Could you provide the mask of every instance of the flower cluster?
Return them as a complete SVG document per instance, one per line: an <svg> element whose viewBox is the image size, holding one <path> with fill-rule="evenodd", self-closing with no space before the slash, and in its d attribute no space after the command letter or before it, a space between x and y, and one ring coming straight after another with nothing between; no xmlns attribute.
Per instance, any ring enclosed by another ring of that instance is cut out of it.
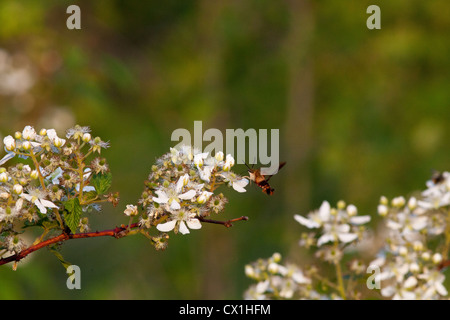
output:
<svg viewBox="0 0 450 320"><path fill-rule="evenodd" d="M310 229L315 229L316 232L302 234L302 239L299 243L305 247L316 246L321 248L315 254L327 261L334 263L338 263L342 258L344 248L362 238L365 230L364 224L368 223L371 218L367 215L361 216L357 214L357 208L351 204L347 206L344 201L339 201L336 208L332 208L328 202L324 201L318 210L309 213L307 218L297 214L293 217L296 221Z"/></svg>
<svg viewBox="0 0 450 320"><path fill-rule="evenodd" d="M249 287L244 294L244 299L258 300L281 299L320 299L320 294L311 288L312 280L298 267L294 264L288 264L284 265L280 264L282 256L278 253L274 253L269 259L259 259L251 264L245 265L245 272L246 276L258 282Z"/></svg>
<svg viewBox="0 0 450 320"><path fill-rule="evenodd" d="M316 258L333 263L336 272L335 276L322 276L315 267L305 268L305 274L314 281L310 284L313 289L325 287L331 290L331 295L323 294L319 298L335 298L342 299L351 298L360 299L367 295L372 298L379 297L386 299L447 299L448 292L444 284L445 276L443 269L450 265L448 254L450 247L450 227L447 222L450 212L450 172L444 172L433 176L426 184L426 189L408 198L401 196L393 198L389 201L385 196L381 197L377 210L383 225L373 239L383 244L377 254L376 258L372 257L365 264L362 259L355 258L345 265L342 264L347 249L353 248L353 254L362 246L362 242L367 239L369 234L363 226L371 220L369 216L358 216L356 207L339 201L336 208L331 208L328 202L324 201L319 209L310 213L306 216L294 215L295 220L304 226L317 232L302 233L300 245L307 248L317 247ZM265 298L292 298L292 295L267 295L268 264L274 262L259 260L246 269L247 276L259 282L246 291L245 296L252 299ZM284 273L279 273L276 284L290 279ZM356 288L361 279L367 279L366 287ZM373 269L377 272L372 275ZM343 270L344 265L348 268Z"/></svg>
<svg viewBox="0 0 450 320"><path fill-rule="evenodd" d="M158 230L166 233L172 231L183 234L190 233L189 229L198 229L202 227L200 219L208 216L212 212L218 213L223 210L227 200L222 193L215 195L214 191L222 184L227 184L233 187L237 192L245 192L245 187L249 181L230 171L235 162L231 155L224 156L223 152L217 152L213 157L208 153L203 153L196 149L189 146L182 146L178 148L171 148L170 152L157 159L147 180L139 203L143 210L139 220L140 225L145 229L155 225Z"/></svg>
<svg viewBox="0 0 450 320"><path fill-rule="evenodd" d="M390 202L386 197L381 197L378 207L378 214L384 218L387 231L386 244L372 264L381 267L382 271L378 279L383 285L381 291L382 296L397 299L438 299L447 296L448 292L443 284L445 277L439 270L439 265L447 255L449 248L449 232L447 223L450 201L450 173L444 172L434 179L427 181L427 188L417 197L412 196L408 200L401 196L393 198Z"/></svg>
<svg viewBox="0 0 450 320"><path fill-rule="evenodd" d="M104 195L110 185L111 178L108 166L104 158L96 157L91 159L90 155L101 152L101 148L105 148L109 145L98 138L92 139L89 127L76 126L68 131L64 138L59 137L54 129L42 129L38 132L31 126L26 126L23 130L7 136L3 140L4 148L7 153L0 161L0 193L0 250L4 249L0 256L8 252L19 253L27 246L21 236L23 232L22 227L38 226L43 229L43 234L34 244L44 240L44 236L50 232L55 230L76 232L78 229L84 231L88 229L87 217L83 217L83 212L93 209L100 210L99 203L107 201L116 204L118 199L117 195ZM5 167L8 162L12 163L12 158L19 158L16 164Z"/></svg>
<svg viewBox="0 0 450 320"><path fill-rule="evenodd" d="M336 283L321 275L318 268L314 265L305 267L303 273L300 267L293 265L286 267L275 268L279 253L268 260L259 260L246 267L246 275L250 278L259 282L255 285L251 285L245 293L245 297L249 299L273 298L282 299L345 299L349 297L358 298L358 294L355 290L356 281L348 281L347 286L344 285L344 278L342 262L345 251L351 248L355 249L358 241L364 239L367 234L365 226L371 219L369 215L358 215L357 208L351 204L347 205L342 200L337 203L336 208L331 207L328 201L324 201L318 210L310 212L306 217L296 214L293 218L302 225L315 231L302 233L299 243L302 247L308 248L317 247L316 258L333 264L336 272L335 277ZM356 277L360 277L366 270L366 266L358 259L354 259L346 264L348 272L352 272ZM273 276L271 270L278 270Z"/></svg>

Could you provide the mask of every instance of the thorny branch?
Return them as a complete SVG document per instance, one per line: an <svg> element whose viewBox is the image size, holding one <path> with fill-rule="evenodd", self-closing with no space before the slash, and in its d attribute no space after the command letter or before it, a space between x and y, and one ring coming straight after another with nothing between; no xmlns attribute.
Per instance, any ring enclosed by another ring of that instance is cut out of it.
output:
<svg viewBox="0 0 450 320"><path fill-rule="evenodd" d="M126 226L122 225L113 229L100 231L79 233L74 234L65 232L57 236L48 239L31 246L24 250L16 254L0 259L0 266L12 262L17 262L21 260L30 254L38 250L53 244L66 241L72 239L92 238L96 237L109 236L113 237L117 239L121 238L127 235L130 231L134 229L139 228L139 223L134 223ZM245 216L241 216L241 217L224 221L213 220L200 217L198 219L203 222L208 223L219 224L223 225L228 228L231 227L233 222L240 221L245 221L249 218Z"/></svg>

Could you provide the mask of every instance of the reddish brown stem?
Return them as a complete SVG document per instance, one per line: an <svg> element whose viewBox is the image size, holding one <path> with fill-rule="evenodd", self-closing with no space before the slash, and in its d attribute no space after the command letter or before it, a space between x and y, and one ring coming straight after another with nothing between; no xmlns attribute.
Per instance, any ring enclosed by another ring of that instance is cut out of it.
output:
<svg viewBox="0 0 450 320"><path fill-rule="evenodd" d="M231 227L233 222L240 221L247 221L249 217L245 216L241 216L241 217L228 220L229 221L220 221L216 220L208 219L202 217L198 217L198 219L202 222L217 224L219 224L223 225L228 228L229 227Z"/></svg>
<svg viewBox="0 0 450 320"><path fill-rule="evenodd" d="M53 244L73 239L89 238L105 236L111 236L116 238L120 238L126 235L129 230L139 227L139 223L133 223L128 226L122 225L113 229L100 231L81 233L77 233L73 234L69 233L64 233L31 246L24 250L16 254L0 259L0 266L14 261L17 262L21 260L30 254L38 250ZM248 220L248 216L241 216L241 217L233 219L226 221L221 221L203 218L204 217L198 217L199 220L206 223L220 224L226 227L231 227L233 222L240 221L244 221Z"/></svg>
<svg viewBox="0 0 450 320"><path fill-rule="evenodd" d="M438 270L441 270L450 266L450 260L444 260L446 261L441 262L438 267Z"/></svg>
<svg viewBox="0 0 450 320"><path fill-rule="evenodd" d="M90 238L95 237L108 236L112 236L116 238L120 238L126 235L127 231L135 228L139 226L139 223L135 223L128 226L123 225L110 230L72 234L68 233L64 233L31 246L24 250L18 253L5 258L0 259L0 266L14 261L19 261L24 258L31 253L38 250L50 245L72 239Z"/></svg>

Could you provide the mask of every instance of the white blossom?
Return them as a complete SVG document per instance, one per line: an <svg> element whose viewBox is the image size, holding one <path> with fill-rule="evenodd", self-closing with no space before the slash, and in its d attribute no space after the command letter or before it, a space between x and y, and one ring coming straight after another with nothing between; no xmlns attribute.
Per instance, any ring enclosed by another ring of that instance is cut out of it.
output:
<svg viewBox="0 0 450 320"><path fill-rule="evenodd" d="M48 200L44 199L45 195L46 194L42 191L36 188L33 188L27 191L29 192L20 194L21 197L33 203L37 206L41 213L46 214L47 212L47 208L54 208L58 209L58 206L57 206L52 202Z"/></svg>
<svg viewBox="0 0 450 320"><path fill-rule="evenodd" d="M200 229L202 226L200 222L196 217L196 214L192 212L189 212L183 208L179 209L181 210L171 211L171 220L167 222L158 224L157 229L162 232L168 232L174 230L177 225L178 227L178 231L183 234L188 234L190 229Z"/></svg>

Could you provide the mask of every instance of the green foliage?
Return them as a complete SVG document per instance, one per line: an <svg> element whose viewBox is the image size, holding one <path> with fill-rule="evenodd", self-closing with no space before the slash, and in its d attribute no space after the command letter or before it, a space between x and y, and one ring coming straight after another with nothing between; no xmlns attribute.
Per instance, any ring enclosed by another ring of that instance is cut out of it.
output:
<svg viewBox="0 0 450 320"><path fill-rule="evenodd" d="M289 249L298 232L291 215L306 213L327 198L332 202L342 198L358 204L361 212L373 215L374 200L381 194L393 197L420 188L433 169L448 170L450 151L446 146L450 137L448 103L450 96L449 21L447 0L346 1L338 0L308 1L159 1L78 1L82 14L82 30L68 31L65 24L67 3L56 1L28 1L2 0L0 4L0 48L8 51L17 65L27 60L33 70L34 86L22 95L0 95L0 135L5 136L27 122L33 121L36 127L54 127L61 131L76 123L86 124L114 142L114 148L107 153L114 171L114 186L120 186L122 203L134 203L154 159L168 149L171 132L177 128L192 129L192 120L203 120L205 128L279 128L281 135L281 157L288 165L272 182L278 192L270 199L251 189L252 198L234 199L240 204L226 210L230 217L244 214L250 217L249 223L230 230L205 229L205 233L193 235L187 244L178 239L164 255L148 253L148 247L138 241L125 245L121 242L98 252L95 245L79 247L75 244L65 249L68 255L96 265L89 279L93 289L79 294L86 298L241 298L249 283L242 274L242 266L253 259L269 256L273 252L292 252L295 260L309 260L305 256ZM40 291L40 285L65 281L49 264L33 268L34 279L0 270L1 297L73 297L76 293L50 286ZM369 30L365 27L367 6L377 4L381 9L381 30ZM111 205L104 208L113 225L119 222ZM313 26L307 30L308 19L295 15L301 13L311 18ZM218 257L229 256L226 263L216 264ZM90 216L94 227L100 218L94 214ZM123 269L132 275L122 282ZM312 108L301 108L311 98ZM93 193L84 193L85 199L92 199ZM301 77L303 70L310 70L311 74ZM310 42L301 42L306 33ZM302 3L310 4L300 8L294 6ZM105 284L104 278L115 279Z"/></svg>
<svg viewBox="0 0 450 320"><path fill-rule="evenodd" d="M91 182L94 187L99 195L105 194L109 189L111 187L112 181L112 174L109 172L104 174L100 173L98 174L94 174L91 179Z"/></svg>
<svg viewBox="0 0 450 320"><path fill-rule="evenodd" d="M73 198L64 202L64 206L66 210L64 213L64 218L67 225L70 229L73 234L77 231L80 220L82 213L82 208L81 206L78 198Z"/></svg>

